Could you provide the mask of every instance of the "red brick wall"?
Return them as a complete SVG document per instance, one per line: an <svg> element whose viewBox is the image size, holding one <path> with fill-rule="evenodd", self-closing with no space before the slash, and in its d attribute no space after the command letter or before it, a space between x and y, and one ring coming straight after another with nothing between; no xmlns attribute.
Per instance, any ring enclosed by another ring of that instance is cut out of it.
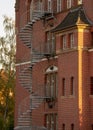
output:
<svg viewBox="0 0 93 130"><path fill-rule="evenodd" d="M77 101L78 95L78 84L77 80L78 76L78 55L77 51L71 51L73 52L63 53L61 54L58 59L58 74L59 72L58 77L59 75L58 80L59 78L58 84L59 82L58 91L59 92L58 99L58 122L59 130L63 129L62 128L62 124L65 124L66 125L66 129L70 129L71 127L72 122L75 126L75 129L78 130L79 126L78 121L79 121L78 116L78 105ZM74 95L70 95L70 79L73 75L74 79ZM66 81L65 88L65 96L62 96L62 78L65 78L65 83Z"/></svg>
<svg viewBox="0 0 93 130"><path fill-rule="evenodd" d="M16 81L15 94L15 121L14 119L15 123L15 126L17 126L18 117L19 107L20 103L24 100L22 99L25 99L25 97L27 97L29 95L27 91L23 88L23 85L22 87L19 81L19 76L20 66L18 67L16 67Z"/></svg>
<svg viewBox="0 0 93 130"><path fill-rule="evenodd" d="M90 89L90 77L93 76L93 51L91 52L89 52L89 83L88 84ZM93 124L93 95L89 95L89 105L90 109L89 107L90 113L90 123Z"/></svg>
<svg viewBox="0 0 93 130"><path fill-rule="evenodd" d="M78 90L78 51L74 50L58 54L58 59L47 60L37 63L33 68L33 78L32 76L33 82L33 90L39 89L38 85L39 86L43 86L45 81L45 71L49 66L54 65L58 67L58 101L55 105L53 109L49 109L47 106L47 103L41 104L39 108L33 111L32 116L33 114L33 124L38 125L43 125L44 123L44 116L46 113L50 113L54 112L58 113L58 124L59 130L62 130L62 124L66 124L66 129L70 130L72 122L75 126L75 130L90 130L91 123L92 125L93 123L93 96L89 95L90 76L93 76L93 52L88 52L86 49L83 53L82 58L83 58L82 65L82 92L83 105L82 103L83 112L81 116L82 116L82 124L80 127L79 120L79 112L78 99L79 95ZM48 29L47 26L44 26L42 21L37 21L33 26L33 41L34 47L39 47L40 45L41 44L45 42L45 38L46 36L45 31ZM18 75L19 67L16 67L17 71L16 72L16 78L15 99L15 126L17 125L18 107L20 103L25 97L29 95L27 91L23 88L19 82ZM27 0L20 0L20 7L18 12L16 12L16 26L20 32L20 28L24 26L27 22L27 15L26 17L27 12L26 10L27 6L25 2ZM17 37L17 52L16 56L17 62L20 62L20 58L22 60L26 59L26 60L30 59L30 49L27 48L21 41L18 37L18 34ZM93 5L93 1L91 0L83 0L84 6L85 10L86 8L86 13L89 18L93 19L92 10ZM90 32L86 31L83 35L84 36L83 45L87 46L91 46L91 41ZM59 24L64 18L69 10L64 10L63 14L59 13L56 17L57 19L54 20L54 24L55 26ZM72 97L70 94L70 79L73 75L74 79L74 94ZM62 78L65 78L66 82L65 96L63 98L62 93ZM60 38L56 36L56 49L60 49ZM77 31L75 34L76 38L76 45L78 40L77 33Z"/></svg>
<svg viewBox="0 0 93 130"><path fill-rule="evenodd" d="M30 53L30 49L28 48L24 45L19 37L19 33L22 26L23 28L26 23L27 19L26 13L27 15L26 8L27 8L26 5L26 1L24 0L20 0L19 7L19 8L16 13L16 43L17 41L16 48L17 48L16 53L16 62L17 64L25 61L29 61L31 56ZM29 94L25 88L23 88L23 85L22 87L19 81L19 77L20 71L22 71L21 69L24 67L20 65L17 66L16 67L16 80L15 95L15 121L14 119L15 123L15 126L17 126L18 115L18 111L20 103L24 100L22 99L26 99L24 98L27 97Z"/></svg>
<svg viewBox="0 0 93 130"><path fill-rule="evenodd" d="M88 17L92 22L93 20L93 16L92 12L93 6L93 0L88 1L90 0L82 0L83 2L84 7L86 11L85 12Z"/></svg>
<svg viewBox="0 0 93 130"><path fill-rule="evenodd" d="M83 101L82 99L83 104L82 105L83 111L82 115L83 119L82 124L82 129L90 129L91 124L90 123L91 119L90 121L90 110L89 105L90 107L89 98L89 92L90 94L89 85L89 58L88 51L83 51L83 55L81 56L83 56L83 60L82 65L83 66L82 71L82 81L83 79L82 86L82 97Z"/></svg>

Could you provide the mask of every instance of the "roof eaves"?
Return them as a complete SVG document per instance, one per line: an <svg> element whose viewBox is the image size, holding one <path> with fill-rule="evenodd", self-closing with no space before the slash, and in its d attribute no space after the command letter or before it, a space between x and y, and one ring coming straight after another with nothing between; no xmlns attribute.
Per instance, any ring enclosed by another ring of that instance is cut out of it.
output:
<svg viewBox="0 0 93 130"><path fill-rule="evenodd" d="M92 24L93 25L91 21L90 23L90 21L86 15L84 9L82 7L78 7L78 8L71 10L70 11L61 23L52 30L52 32L55 32L60 31L65 29L70 28L74 26L77 26L82 24L85 25L83 24L87 25L91 25Z"/></svg>

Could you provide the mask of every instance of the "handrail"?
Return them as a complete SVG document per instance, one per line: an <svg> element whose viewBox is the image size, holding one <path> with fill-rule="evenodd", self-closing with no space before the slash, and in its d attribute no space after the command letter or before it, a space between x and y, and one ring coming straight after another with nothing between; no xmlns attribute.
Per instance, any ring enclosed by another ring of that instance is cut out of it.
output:
<svg viewBox="0 0 93 130"><path fill-rule="evenodd" d="M20 104L19 105L18 113L19 117L24 113L26 113L28 109L29 110L30 109L29 105L30 107L30 96L29 96L25 98L24 98Z"/></svg>

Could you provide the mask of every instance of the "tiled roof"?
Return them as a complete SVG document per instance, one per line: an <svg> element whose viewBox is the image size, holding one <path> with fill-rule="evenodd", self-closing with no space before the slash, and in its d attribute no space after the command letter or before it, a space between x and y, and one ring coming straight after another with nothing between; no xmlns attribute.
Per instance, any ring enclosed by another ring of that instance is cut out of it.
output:
<svg viewBox="0 0 93 130"><path fill-rule="evenodd" d="M91 25L91 23L85 14L84 9L82 7L78 7L78 8L71 10L70 11L64 19L57 27L52 30L52 32L54 32L69 28L70 27L72 27L78 24L87 24Z"/></svg>

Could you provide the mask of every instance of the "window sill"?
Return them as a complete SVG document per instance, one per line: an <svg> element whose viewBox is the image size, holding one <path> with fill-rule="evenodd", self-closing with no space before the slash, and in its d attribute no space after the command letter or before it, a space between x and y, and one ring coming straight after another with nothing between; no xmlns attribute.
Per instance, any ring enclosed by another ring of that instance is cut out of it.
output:
<svg viewBox="0 0 93 130"><path fill-rule="evenodd" d="M69 95L69 98L75 98L75 95Z"/></svg>
<svg viewBox="0 0 93 130"><path fill-rule="evenodd" d="M71 95L67 96L61 96L61 99L71 98L75 98L75 95Z"/></svg>
<svg viewBox="0 0 93 130"><path fill-rule="evenodd" d="M60 54L67 53L75 51L79 50L78 49L77 47L74 47L72 48L60 49L56 51L56 54Z"/></svg>

